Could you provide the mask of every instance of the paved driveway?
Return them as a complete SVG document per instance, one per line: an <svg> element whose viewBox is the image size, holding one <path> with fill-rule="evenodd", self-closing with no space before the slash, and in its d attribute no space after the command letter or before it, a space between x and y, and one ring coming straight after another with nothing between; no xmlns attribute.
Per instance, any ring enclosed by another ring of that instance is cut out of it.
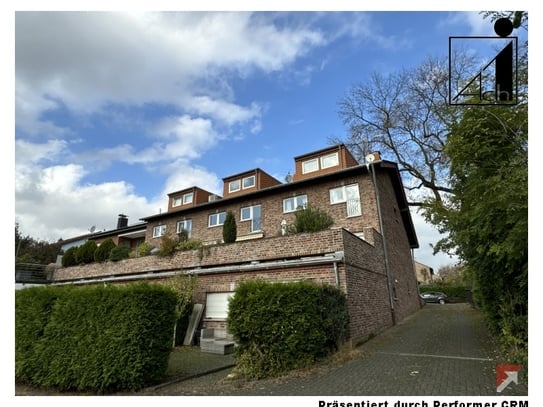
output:
<svg viewBox="0 0 543 407"><path fill-rule="evenodd" d="M495 359L491 339L486 329L480 312L471 308L468 304L428 304L420 311L363 345L359 356L336 368L301 378L290 378L286 380L263 380L249 384L232 382L224 380L229 371L224 371L161 388L157 393L167 395L217 395L296 396L393 396L431 396L446 395L453 396L497 395L495 369L497 363L504 362ZM518 385L511 384L501 395L527 395L527 384L522 383Z"/></svg>

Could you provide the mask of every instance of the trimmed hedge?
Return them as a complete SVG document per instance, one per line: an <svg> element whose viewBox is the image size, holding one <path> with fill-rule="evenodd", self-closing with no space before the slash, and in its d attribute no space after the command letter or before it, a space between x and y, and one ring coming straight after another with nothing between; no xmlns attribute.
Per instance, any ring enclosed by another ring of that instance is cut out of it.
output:
<svg viewBox="0 0 543 407"><path fill-rule="evenodd" d="M74 390L100 393L124 390L139 390L145 386L159 382L165 376L171 345L175 315L176 296L173 290L163 286L146 284L136 284L127 286L59 287L34 287L16 291L16 377L35 385L53 387L62 390Z"/></svg>
<svg viewBox="0 0 543 407"><path fill-rule="evenodd" d="M236 352L237 369L243 375L253 378L276 376L293 369L305 367L336 350L341 342L347 338L349 317L344 294L335 287L304 282L290 283L271 283L259 281L246 281L239 285L229 303L228 328L237 343Z"/></svg>

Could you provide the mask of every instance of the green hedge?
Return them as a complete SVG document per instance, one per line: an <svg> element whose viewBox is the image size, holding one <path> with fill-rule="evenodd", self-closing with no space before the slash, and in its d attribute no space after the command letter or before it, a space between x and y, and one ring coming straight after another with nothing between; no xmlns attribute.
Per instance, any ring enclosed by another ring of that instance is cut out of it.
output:
<svg viewBox="0 0 543 407"><path fill-rule="evenodd" d="M94 253L94 261L97 262L104 262L108 260L109 260L111 251L116 247L116 246L112 239L108 238L102 242L101 243L96 249Z"/></svg>
<svg viewBox="0 0 543 407"><path fill-rule="evenodd" d="M54 387L60 390L72 390L96 392L100 393L123 390L138 390L145 386L159 382L165 375L170 351L175 317L176 297L174 291L164 286L145 284L136 284L120 287L116 286L27 288L16 292L16 378L40 386Z"/></svg>
<svg viewBox="0 0 543 407"><path fill-rule="evenodd" d="M344 294L335 287L304 282L294 283L270 283L259 281L247 281L239 285L229 303L228 328L237 342L236 353L237 370L246 377L259 378L278 375L293 369L305 367L336 350L341 342L345 340L348 334L348 324L349 318Z"/></svg>

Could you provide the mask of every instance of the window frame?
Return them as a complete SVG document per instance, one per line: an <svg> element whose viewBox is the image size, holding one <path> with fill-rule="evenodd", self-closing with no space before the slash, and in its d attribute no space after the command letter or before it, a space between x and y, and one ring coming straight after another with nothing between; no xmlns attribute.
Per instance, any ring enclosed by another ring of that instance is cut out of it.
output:
<svg viewBox="0 0 543 407"><path fill-rule="evenodd" d="M208 226L209 228L214 227L216 227L224 225L224 222L226 217L226 213L224 210L223 212L219 212L211 214L209 214L208 219ZM215 224L211 224L211 218L216 216L217 218L217 223ZM220 221L221 215L223 215L224 216L221 224Z"/></svg>
<svg viewBox="0 0 543 407"><path fill-rule="evenodd" d="M325 155L320 157L320 169L325 169L335 167L335 166L339 166L339 155L337 151L336 152ZM325 165L325 160L331 158L335 159L334 160L334 164L330 165Z"/></svg>
<svg viewBox="0 0 543 407"><path fill-rule="evenodd" d="M242 178L241 184L242 188L242 189L246 189L253 188L256 186L256 179L255 175L250 175L252 176ZM244 185L247 180L252 180L252 184L248 186Z"/></svg>
<svg viewBox="0 0 543 407"><path fill-rule="evenodd" d="M181 196L177 196L177 197L172 198L172 207L182 206L183 200Z"/></svg>
<svg viewBox="0 0 543 407"><path fill-rule="evenodd" d="M319 171L319 158L313 158L303 161L302 162L302 174L306 174L314 172ZM313 170L313 168L307 169L307 166L311 164L312 166L314 163L315 167Z"/></svg>
<svg viewBox="0 0 543 407"><path fill-rule="evenodd" d="M194 193L192 192L188 192L183 195L182 201L183 205L189 204L193 203L194 195Z"/></svg>
<svg viewBox="0 0 543 407"><path fill-rule="evenodd" d="M176 228L176 230L178 234L183 230L187 231L187 237L190 238L192 233L192 219L183 219L185 220L181 220L177 221ZM180 229L180 224L184 224L185 227L188 221L190 225L190 228L188 228L184 227Z"/></svg>
<svg viewBox="0 0 543 407"><path fill-rule="evenodd" d="M301 194L293 197L285 198L283 200L283 213L289 213L296 212L300 206L305 209L306 208L307 208L308 203L308 199L307 194ZM286 206L285 203L290 200L294 200L294 209L290 210L286 210ZM305 197L305 204L303 205L299 205L298 203L298 199L304 197Z"/></svg>
<svg viewBox="0 0 543 407"><path fill-rule="evenodd" d="M230 181L229 184L229 193L237 192L241 190L241 186L242 184L241 179L235 179L237 180ZM233 189L233 185L234 185L237 184L237 189L235 186Z"/></svg>
<svg viewBox="0 0 543 407"><path fill-rule="evenodd" d="M152 237L154 238L158 238L163 236L166 234L167 226L168 225L157 225L153 227L153 232ZM160 234L154 233L158 230L163 232Z"/></svg>
<svg viewBox="0 0 543 407"><path fill-rule="evenodd" d="M252 205L240 208L240 222L251 221L251 233L255 232L259 232L262 231L262 226L261 222L262 216L262 205L260 204L255 204L257 205ZM254 208L257 208L256 207L260 208L260 216L257 218L255 218L254 213ZM244 219L243 214L244 209L249 209L249 217ZM258 229L255 229L255 223L258 219Z"/></svg>

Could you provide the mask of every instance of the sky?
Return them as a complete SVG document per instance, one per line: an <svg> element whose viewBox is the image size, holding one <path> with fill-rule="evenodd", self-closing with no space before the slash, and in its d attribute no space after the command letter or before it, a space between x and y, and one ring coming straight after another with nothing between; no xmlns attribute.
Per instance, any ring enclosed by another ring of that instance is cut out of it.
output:
<svg viewBox="0 0 543 407"><path fill-rule="evenodd" d="M494 35L492 24L476 12L367 11L353 12L332 11L308 12L150 12L133 10L116 12L50 11L17 11L14 20L14 118L15 219L22 234L41 240L55 241L87 233L93 226L98 230L115 229L118 213L127 214L131 225L141 218L167 210L167 194L193 185L221 194L223 177L259 167L281 180L294 171L294 157L329 146L331 138L344 138L348 133L338 113L338 103L351 87L368 79L372 73L392 73L421 64L428 56L447 57L449 36ZM420 247L415 252L415 259L436 269L457 261L443 254L433 256L431 245L441 237L416 211L412 212Z"/></svg>

